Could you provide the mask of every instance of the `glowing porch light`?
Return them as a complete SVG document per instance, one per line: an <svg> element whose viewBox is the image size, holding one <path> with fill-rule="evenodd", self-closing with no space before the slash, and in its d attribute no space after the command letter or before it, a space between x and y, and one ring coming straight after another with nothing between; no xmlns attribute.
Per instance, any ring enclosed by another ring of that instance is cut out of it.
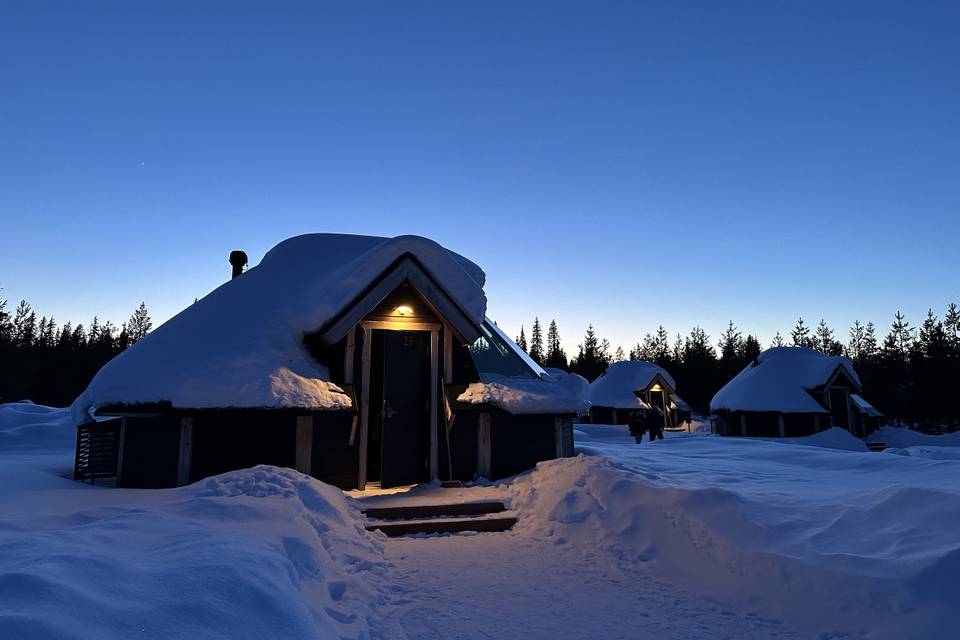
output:
<svg viewBox="0 0 960 640"><path fill-rule="evenodd" d="M654 385L650 387L650 391L654 392L661 391L663 390L659 384L654 384Z"/></svg>
<svg viewBox="0 0 960 640"><path fill-rule="evenodd" d="M407 316L413 314L413 310L410 306L406 305L400 305L395 308L395 313L400 316Z"/></svg>

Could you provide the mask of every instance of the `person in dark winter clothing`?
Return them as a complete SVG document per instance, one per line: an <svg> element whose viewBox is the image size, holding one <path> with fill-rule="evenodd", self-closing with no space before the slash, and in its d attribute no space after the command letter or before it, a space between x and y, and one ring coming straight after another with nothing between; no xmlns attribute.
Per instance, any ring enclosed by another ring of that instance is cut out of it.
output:
<svg viewBox="0 0 960 640"><path fill-rule="evenodd" d="M640 444L643 436L646 430L644 417L640 411L634 410L629 413L627 423L631 434L635 439L636 443Z"/></svg>
<svg viewBox="0 0 960 640"><path fill-rule="evenodd" d="M654 409L648 412L644 420L644 428L649 434L649 439L651 443L657 439L664 439L663 430L663 416L656 407Z"/></svg>

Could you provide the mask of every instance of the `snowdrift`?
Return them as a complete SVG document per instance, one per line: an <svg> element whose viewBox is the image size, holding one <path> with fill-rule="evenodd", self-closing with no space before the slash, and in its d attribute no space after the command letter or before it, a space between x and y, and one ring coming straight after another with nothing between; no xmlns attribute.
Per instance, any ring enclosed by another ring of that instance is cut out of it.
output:
<svg viewBox="0 0 960 640"><path fill-rule="evenodd" d="M812 435L794 438L780 438L768 439L773 442L823 447L833 449L864 452L869 451L864 441L856 437L845 429L833 427Z"/></svg>
<svg viewBox="0 0 960 640"><path fill-rule="evenodd" d="M38 518L29 524L19 520L0 522L0 637L9 638L258 638L269 637L320 638L361 637L371 632L371 622L383 617L373 611L387 595L380 582L386 566L379 541L364 531L359 514L340 491L288 469L260 467L218 476L184 489L154 492L160 499L137 490L130 504L88 509L65 516Z"/></svg>
<svg viewBox="0 0 960 640"><path fill-rule="evenodd" d="M960 491L943 492L919 487L891 487L858 495L858 500L840 503L823 500L793 503L781 510L756 507L757 499L731 488L672 486L667 478L602 458L583 456L541 463L532 475L519 478L511 485L512 507L522 513L516 531L587 555L600 571L623 571L639 579L663 580L702 595L774 615L812 637L951 638L953 602L960 596L960 585L954 580L960 567L960 545L954 533L960 524ZM885 458L877 454L825 453L820 455ZM723 443L723 439L691 437L682 440L702 440ZM783 444L762 444L783 449Z"/></svg>
<svg viewBox="0 0 960 640"><path fill-rule="evenodd" d="M46 452L72 448L77 437L69 415L65 410L52 408L27 402L14 403L0 404L0 452L9 452L27 450Z"/></svg>

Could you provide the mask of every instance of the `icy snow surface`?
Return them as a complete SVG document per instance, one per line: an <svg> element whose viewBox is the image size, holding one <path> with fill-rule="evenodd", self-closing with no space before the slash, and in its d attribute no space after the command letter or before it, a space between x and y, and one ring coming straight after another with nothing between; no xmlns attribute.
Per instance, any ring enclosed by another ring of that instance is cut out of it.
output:
<svg viewBox="0 0 960 640"><path fill-rule="evenodd" d="M793 442L667 433L667 440L636 445L624 426L578 425L580 457L539 464L536 470L496 484L447 490L432 484L364 500L425 502L502 499L520 519L510 532L392 539L364 532L357 502L337 490L291 470L265 467L223 474L181 489L119 490L80 484L62 477L71 470L73 430L68 412L29 405L0 405L0 638L367 638L638 639L803 638L868 640L954 637L960 554L960 461L838 450L832 437Z"/></svg>
<svg viewBox="0 0 960 640"><path fill-rule="evenodd" d="M608 367L605 373L591 383L591 404L597 406L620 408L626 409L633 408L650 408L642 400L635 395L634 391L646 389L657 374L661 375L675 391L676 385L671 375L664 369L653 363L645 361L626 361L614 363Z"/></svg>
<svg viewBox="0 0 960 640"><path fill-rule="evenodd" d="M83 394L72 404L74 423L87 422L90 410L109 403L141 403L167 401L180 408L241 407L295 407L333 409L350 406L350 398L328 380L328 372L308 356L301 342L305 333L316 330L341 310L390 265L404 254L412 254L477 324L483 320L486 307L483 272L477 265L425 238L414 236L387 238L333 234L310 234L290 238L271 249L258 264L236 279L228 281L157 328L152 333L103 367Z"/></svg>
<svg viewBox="0 0 960 640"><path fill-rule="evenodd" d="M849 359L843 356L828 356L811 349L796 347L775 347L762 352L757 359L758 364L750 363L736 376L716 393L711 402L711 410L772 411L791 413L820 412L826 414L826 410L805 391L824 384L838 367L843 367L851 378L859 385L859 378Z"/></svg>

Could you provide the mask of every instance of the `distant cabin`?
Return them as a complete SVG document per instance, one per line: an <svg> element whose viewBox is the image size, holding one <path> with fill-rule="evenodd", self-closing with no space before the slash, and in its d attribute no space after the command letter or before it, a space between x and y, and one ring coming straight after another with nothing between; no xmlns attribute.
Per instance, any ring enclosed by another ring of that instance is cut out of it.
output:
<svg viewBox="0 0 960 640"><path fill-rule="evenodd" d="M764 351L716 394L711 402L711 410L717 415L716 430L722 435L760 436L769 437L784 436L793 437L810 435L832 427L844 428L857 436L865 436L877 427L881 414L863 397L860 379L850 360L842 356L828 356L812 349L793 347L778 347Z"/></svg>
<svg viewBox="0 0 960 640"><path fill-rule="evenodd" d="M573 455L572 420L588 407L588 391L582 378L552 376L539 367L485 316L484 273L477 265L429 240L413 236L389 238L312 233L282 242L245 273L234 264L236 277L188 307L105 366L71 408L78 430L75 476L81 480L112 476L119 487L173 487L231 470L262 464L290 467L344 489L399 486L445 479L503 478L532 468L536 462Z"/></svg>
<svg viewBox="0 0 960 640"><path fill-rule="evenodd" d="M663 416L664 428L669 429L677 427L690 417L690 406L676 394L676 384L672 376L662 367L648 361L624 361L611 364L606 371L590 385L591 422L599 424L626 424L631 412L636 411L647 412L654 411Z"/></svg>

